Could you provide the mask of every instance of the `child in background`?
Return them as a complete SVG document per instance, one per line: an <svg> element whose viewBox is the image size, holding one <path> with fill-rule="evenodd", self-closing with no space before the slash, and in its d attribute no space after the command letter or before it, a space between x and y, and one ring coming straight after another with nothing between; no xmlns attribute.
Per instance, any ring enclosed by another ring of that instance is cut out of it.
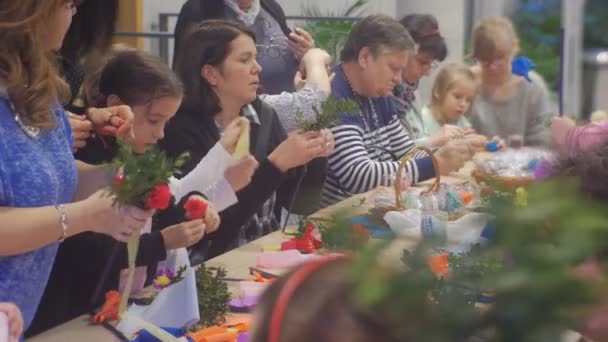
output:
<svg viewBox="0 0 608 342"><path fill-rule="evenodd" d="M512 61L519 51L519 39L512 23L507 18L493 17L488 17L481 20L473 32L473 57L480 63L472 68L480 80L480 91L472 107L470 119L472 124L476 131L488 137L499 136L504 139L514 135L522 136L524 145L544 145L547 141L547 133L544 126L545 119L548 113L552 113L548 91L541 77L534 72L530 72L531 82L523 78L512 74Z"/></svg>
<svg viewBox="0 0 608 342"><path fill-rule="evenodd" d="M438 74L433 87L430 105L423 107L421 111L422 125L422 136L419 140L424 141L423 146L431 146L438 147L443 145L448 139L443 142L435 140L431 141L433 135L438 132L446 125L450 125L462 129L462 134L460 137L468 140L474 145L482 150L487 142L487 138L478 134L472 129L469 121L465 116L471 106L472 102L477 94L478 86L475 75L465 64L450 64L442 68Z"/></svg>

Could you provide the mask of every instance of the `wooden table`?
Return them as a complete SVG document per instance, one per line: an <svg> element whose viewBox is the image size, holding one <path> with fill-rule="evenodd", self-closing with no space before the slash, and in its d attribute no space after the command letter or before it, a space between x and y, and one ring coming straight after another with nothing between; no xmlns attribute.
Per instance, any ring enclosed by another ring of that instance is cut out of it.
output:
<svg viewBox="0 0 608 342"><path fill-rule="evenodd" d="M209 267L224 267L227 271L227 277L234 278L243 278L249 276L249 267L256 265L256 257L264 247L279 247L282 242L291 237L277 231L210 260L205 263ZM41 334L28 340L32 342L50 342L83 341L91 342L104 341L120 341L110 331L102 327L89 324L89 316L82 316ZM374 205L374 198L379 195L388 196L395 196L391 188L378 188L369 192L357 195L319 211L312 217L326 217L340 210L347 210L354 216L364 214ZM442 177L442 182L453 184L472 180L470 173L473 168L473 163L469 162L464 168L448 177ZM415 247L416 241L401 241L394 245L394 253L401 253L404 248ZM563 337L562 342L571 342L578 341L580 334L570 334ZM234 295L238 294L238 282L229 282L229 289ZM419 185L424 188L430 180ZM361 206L362 199L365 200Z"/></svg>

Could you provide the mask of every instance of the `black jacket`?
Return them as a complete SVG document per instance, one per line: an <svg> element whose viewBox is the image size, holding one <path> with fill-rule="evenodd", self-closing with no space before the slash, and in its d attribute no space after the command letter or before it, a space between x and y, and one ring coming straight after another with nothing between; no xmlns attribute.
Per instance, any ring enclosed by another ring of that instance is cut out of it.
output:
<svg viewBox="0 0 608 342"><path fill-rule="evenodd" d="M239 228L245 224L276 191L277 201L275 207L276 217L280 219L280 208L288 208L301 172L300 167L283 173L270 162L267 157L287 136L274 110L257 98L252 104L258 115L261 125L251 124L251 138L250 151L259 163L259 167L253 175L251 183L237 193L238 203L220 213L221 223L218 231L207 236L193 248L201 249L209 245L209 250L203 251L206 259L219 255L237 246ZM182 174L186 174L201 160L220 138L218 129L214 122L212 117L197 113L179 111L166 127L164 140L160 144L170 157L175 157L186 151L190 152L190 161L182 168ZM316 172L308 172L304 178L303 184L322 182L325 175L326 159L318 159L308 164L308 168ZM263 129L269 129L268 140L262 142L259 137ZM168 225L173 223L165 221L162 225Z"/></svg>
<svg viewBox="0 0 608 342"><path fill-rule="evenodd" d="M226 7L223 0L188 0L182 7L179 14L175 28L174 36L175 40L174 46L173 67L175 70L175 62L177 59L179 49L186 36L191 25L199 23L207 19L222 19L227 17L226 11ZM274 0L261 0L261 7L265 9L271 16L275 18L281 27L283 33L287 36L291 31L287 25L285 15L280 5Z"/></svg>

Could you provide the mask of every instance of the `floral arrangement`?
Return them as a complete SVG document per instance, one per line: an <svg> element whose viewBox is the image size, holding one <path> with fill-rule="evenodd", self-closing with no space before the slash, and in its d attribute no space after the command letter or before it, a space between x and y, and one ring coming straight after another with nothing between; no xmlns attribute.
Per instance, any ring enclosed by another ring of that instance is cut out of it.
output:
<svg viewBox="0 0 608 342"><path fill-rule="evenodd" d="M168 185L169 180L187 160L187 154L182 155L174 161L168 158L154 146L148 148L141 154L135 153L130 145L119 138L117 155L112 162L112 167L118 172L111 187L111 191L115 197L114 205L132 205L142 208L164 210L169 206L173 198ZM127 243L129 272L119 307L119 312L121 316L126 310L128 298L132 287L136 258L139 246L139 234L135 234L131 240Z"/></svg>
<svg viewBox="0 0 608 342"><path fill-rule="evenodd" d="M577 326L587 310L598 302L606 282L605 275L597 280L582 279L573 270L580 264L608 250L608 211L579 192L576 182L560 179L532 185L527 191L527 205L522 207L515 203L515 194L493 196L490 201L495 225L495 235L488 245L475 247L468 253L457 255L438 254L435 246L423 244L403 256L404 268L377 262L379 256L391 242L380 242L359 255L353 270L355 288L354 297L358 307L386 324L397 340L420 341L440 341L468 340L481 336L488 336L487 341L558 341L564 331ZM475 304L484 295L490 294L493 303L480 310Z"/></svg>
<svg viewBox="0 0 608 342"><path fill-rule="evenodd" d="M169 268L163 268L158 270L153 281L153 287L157 290L161 290L182 281L184 277L184 273L187 269L186 264L177 270L177 272Z"/></svg>
<svg viewBox="0 0 608 342"><path fill-rule="evenodd" d="M123 204L134 205L142 208L163 210L167 208L171 202L172 196L168 186L169 178L178 172L179 167L183 165L189 156L185 153L175 160L169 158L155 147L147 148L144 153L140 154L135 153L129 144L119 139L118 143L119 147L117 156L112 162L112 166L118 173L114 180L111 190L115 197L116 204Z"/></svg>

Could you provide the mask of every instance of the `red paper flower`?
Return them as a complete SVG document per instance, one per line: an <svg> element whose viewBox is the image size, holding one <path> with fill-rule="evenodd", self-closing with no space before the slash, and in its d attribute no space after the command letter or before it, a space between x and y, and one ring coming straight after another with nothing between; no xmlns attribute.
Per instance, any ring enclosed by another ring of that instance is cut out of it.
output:
<svg viewBox="0 0 608 342"><path fill-rule="evenodd" d="M116 185L120 185L124 180L124 174L119 174L114 177L114 182Z"/></svg>
<svg viewBox="0 0 608 342"><path fill-rule="evenodd" d="M443 276L447 277L449 275L448 262L448 254L444 253L437 256L432 256L427 259L429 266L434 274L438 276Z"/></svg>
<svg viewBox="0 0 608 342"><path fill-rule="evenodd" d="M169 205L172 196L169 188L167 184L162 183L159 184L153 189L148 193L148 197L145 206L149 209L158 209L162 210L166 209Z"/></svg>
<svg viewBox="0 0 608 342"><path fill-rule="evenodd" d="M189 198L184 204L184 208L186 212L186 217L190 220L201 219L205 217L208 206L207 201L202 197L198 196L194 196Z"/></svg>

